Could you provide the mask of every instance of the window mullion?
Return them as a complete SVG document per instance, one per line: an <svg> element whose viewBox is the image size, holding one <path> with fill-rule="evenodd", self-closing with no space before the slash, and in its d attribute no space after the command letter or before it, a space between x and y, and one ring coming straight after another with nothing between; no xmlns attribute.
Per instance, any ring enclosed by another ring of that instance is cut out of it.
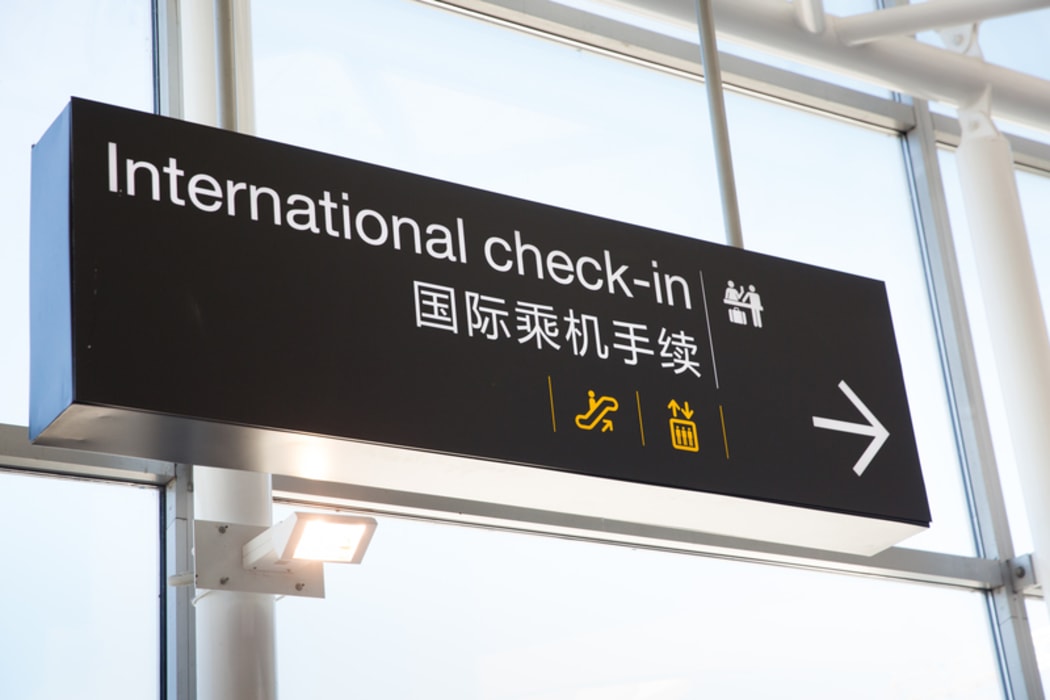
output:
<svg viewBox="0 0 1050 700"><path fill-rule="evenodd" d="M904 136L903 147L914 198L920 243L925 263L949 400L979 556L997 559L1003 564L1005 585L988 592L989 609L1008 698L1044 698L1023 596L1014 590L1012 573L1007 565L1014 553L995 457L955 252L936 149L936 140L932 119L926 102L915 101L916 127Z"/></svg>

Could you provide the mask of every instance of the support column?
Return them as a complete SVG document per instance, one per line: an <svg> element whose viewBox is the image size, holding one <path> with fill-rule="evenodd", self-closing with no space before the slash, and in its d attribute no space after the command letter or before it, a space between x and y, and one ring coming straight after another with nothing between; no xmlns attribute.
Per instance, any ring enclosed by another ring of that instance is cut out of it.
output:
<svg viewBox="0 0 1050 700"><path fill-rule="evenodd" d="M696 0L695 4L703 69L721 197L723 217L727 244L739 248L744 248L735 178L733 170L730 143L717 45L715 25L710 0Z"/></svg>
<svg viewBox="0 0 1050 700"><path fill-rule="evenodd" d="M1010 144L991 122L986 104L958 111L963 135L957 155L959 173L992 344L1022 488L1032 530L1037 578L1050 583L1050 464L1050 430L1046 429L1050 413L1050 348L1016 183Z"/></svg>
<svg viewBox="0 0 1050 700"><path fill-rule="evenodd" d="M952 417L961 459L965 465L964 481L970 496L975 515L977 556L1007 562L1015 556L994 450L971 333L971 320L967 314L938 158L933 122L928 106L924 101L915 101L916 128L905 135L905 153L914 193L920 230L919 235L934 301L938 340L948 377ZM988 592L986 599L996 649L1003 674L1005 697L1029 700L1040 700L1044 697L1024 597L1016 588L1017 576L1003 564L1005 584Z"/></svg>
<svg viewBox="0 0 1050 700"><path fill-rule="evenodd" d="M180 20L178 30L181 83L180 101L183 119L226 129L250 132L253 124L250 19L248 0L178 0ZM276 696L276 668L274 596L214 590L198 597L195 605L197 700L274 700ZM270 475L233 470L197 467L194 473L195 519L268 527L273 523Z"/></svg>
<svg viewBox="0 0 1050 700"><path fill-rule="evenodd" d="M196 604L196 656L198 700L276 700L275 600L273 595L212 590L199 597ZM247 525L271 526L272 522L272 497L270 475L233 470L198 467L195 471L195 515L196 519Z"/></svg>

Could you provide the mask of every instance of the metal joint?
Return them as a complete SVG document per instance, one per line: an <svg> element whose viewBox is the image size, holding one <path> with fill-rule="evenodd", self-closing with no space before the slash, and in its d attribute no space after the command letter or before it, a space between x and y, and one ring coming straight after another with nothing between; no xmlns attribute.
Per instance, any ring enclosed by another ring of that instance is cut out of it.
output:
<svg viewBox="0 0 1050 700"><path fill-rule="evenodd" d="M1009 581L1014 593L1031 596L1036 595L1042 595L1042 588L1037 578L1032 554L1028 553L1005 561L1007 574L1005 578Z"/></svg>

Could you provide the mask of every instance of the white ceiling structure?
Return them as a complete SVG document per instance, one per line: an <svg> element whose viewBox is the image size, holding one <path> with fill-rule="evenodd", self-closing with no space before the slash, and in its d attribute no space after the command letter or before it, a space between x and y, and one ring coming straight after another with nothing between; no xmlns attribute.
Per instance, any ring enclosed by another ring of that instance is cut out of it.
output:
<svg viewBox="0 0 1050 700"><path fill-rule="evenodd" d="M968 31L983 20L1050 7L1050 0L931 0L842 17L825 13L822 0L711 0L718 40L730 40L812 66L921 98L965 108L977 103L990 87L993 115L1039 129L1050 130L1050 81L985 61ZM623 29L623 23L610 20L611 12L696 29L697 0L429 0L434 3L454 7L586 43L601 35L610 39L601 48L638 57L633 35ZM942 48L917 40L911 35L929 30L945 31L951 48Z"/></svg>

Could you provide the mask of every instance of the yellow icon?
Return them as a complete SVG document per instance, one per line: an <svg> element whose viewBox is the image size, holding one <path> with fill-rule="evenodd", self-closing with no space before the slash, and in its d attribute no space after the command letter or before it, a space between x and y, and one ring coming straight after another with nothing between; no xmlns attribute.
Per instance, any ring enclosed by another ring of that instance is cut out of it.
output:
<svg viewBox="0 0 1050 700"><path fill-rule="evenodd" d="M619 406L617 399L609 396L603 396L596 398L594 390L589 390L588 394L589 406L586 413L576 415L575 421L578 428L589 431L601 425L601 432L608 432L613 430L613 420L605 416L617 411Z"/></svg>
<svg viewBox="0 0 1050 700"><path fill-rule="evenodd" d="M696 423L690 420L695 412L689 408L689 402L684 402L684 406L680 405L673 399L666 407L672 411L672 418L669 419L669 423L672 447L677 450L696 452L699 450L699 441ZM680 411L685 418L677 418Z"/></svg>

